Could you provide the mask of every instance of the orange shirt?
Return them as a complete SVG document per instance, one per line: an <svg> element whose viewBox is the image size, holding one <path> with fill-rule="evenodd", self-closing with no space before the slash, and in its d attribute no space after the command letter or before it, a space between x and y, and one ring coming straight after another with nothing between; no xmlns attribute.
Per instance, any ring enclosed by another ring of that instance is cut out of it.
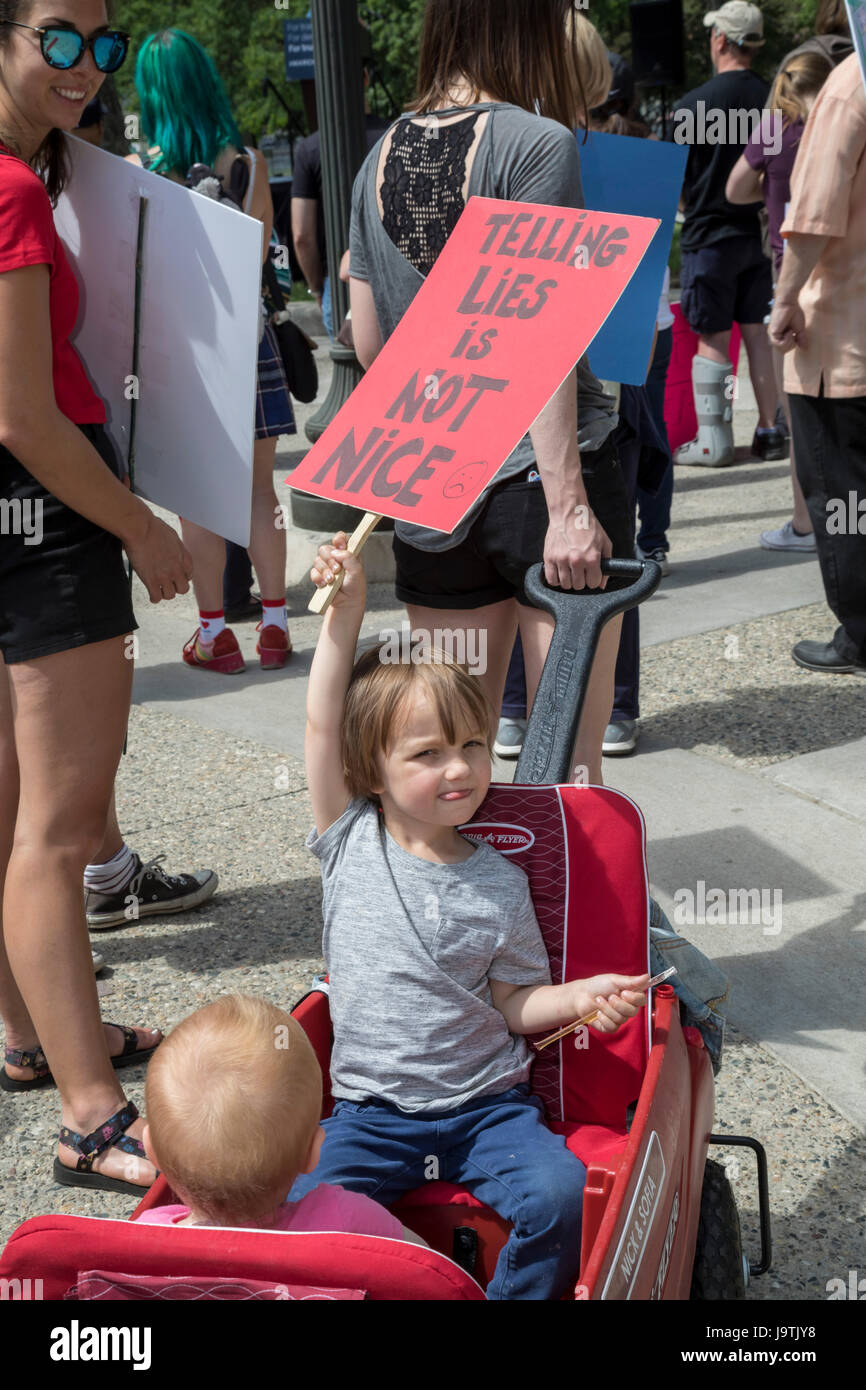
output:
<svg viewBox="0 0 866 1390"><path fill-rule="evenodd" d="M808 346L792 350L785 358L785 389L793 393L818 397L823 382L825 395L832 398L866 396L866 91L857 56L853 53L831 73L813 106L799 148L791 182L791 199L781 234L801 233L831 238L798 298L805 315Z"/></svg>

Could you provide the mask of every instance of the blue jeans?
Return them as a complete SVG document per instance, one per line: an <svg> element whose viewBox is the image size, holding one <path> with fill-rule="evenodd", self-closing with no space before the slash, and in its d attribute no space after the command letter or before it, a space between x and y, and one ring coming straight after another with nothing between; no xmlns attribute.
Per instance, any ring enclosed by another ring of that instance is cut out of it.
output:
<svg viewBox="0 0 866 1390"><path fill-rule="evenodd" d="M326 1135L320 1161L313 1173L297 1178L288 1198L294 1202L323 1182L366 1194L386 1206L433 1177L466 1187L473 1195L514 1225L500 1256L486 1296L492 1300L547 1300L561 1297L578 1276L585 1167L545 1125L542 1103L523 1085L496 1095L481 1097L453 1110L409 1114L383 1101L338 1102L330 1119L323 1122Z"/></svg>

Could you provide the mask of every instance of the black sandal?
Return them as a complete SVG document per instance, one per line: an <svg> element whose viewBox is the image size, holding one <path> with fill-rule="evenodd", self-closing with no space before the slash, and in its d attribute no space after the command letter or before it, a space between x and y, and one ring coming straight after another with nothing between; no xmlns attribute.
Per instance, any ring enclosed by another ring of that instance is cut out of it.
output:
<svg viewBox="0 0 866 1390"><path fill-rule="evenodd" d="M60 1143L74 1150L79 1156L76 1168L66 1167L57 1156L54 1162L54 1178L58 1184L75 1187L120 1192L142 1198L150 1186L138 1185L92 1171L93 1158L114 1145L124 1153L146 1160L146 1153L141 1142L124 1133L139 1116L137 1107L129 1102L91 1133L84 1136L66 1127L61 1128L59 1138Z"/></svg>
<svg viewBox="0 0 866 1390"><path fill-rule="evenodd" d="M4 1066L0 1071L0 1088L8 1092L20 1092L32 1090L43 1086L55 1084L51 1073L44 1052L38 1047L30 1051L17 1051L10 1049L5 1049L5 1063L17 1067L28 1067L36 1072L36 1077L26 1080L17 1080L9 1076Z"/></svg>
<svg viewBox="0 0 866 1390"><path fill-rule="evenodd" d="M117 1028L124 1036L124 1045L120 1054L110 1058L113 1068L118 1069L148 1060L159 1045L162 1039L149 1048L137 1050L137 1038L134 1028L104 1020L104 1025Z"/></svg>
<svg viewBox="0 0 866 1390"><path fill-rule="evenodd" d="M55 1084L44 1053L40 1047L28 1052L20 1052L7 1049L5 1053L5 1063L17 1067L31 1067L38 1075L28 1080L17 1080L10 1077L4 1067L0 1069L0 1088L8 1092L25 1092L41 1087ZM138 1049L135 1030L125 1025L104 1021L107 1026L115 1027L122 1033L124 1041L121 1053L110 1058L113 1068L119 1069L148 1060L160 1042L156 1042L152 1048Z"/></svg>

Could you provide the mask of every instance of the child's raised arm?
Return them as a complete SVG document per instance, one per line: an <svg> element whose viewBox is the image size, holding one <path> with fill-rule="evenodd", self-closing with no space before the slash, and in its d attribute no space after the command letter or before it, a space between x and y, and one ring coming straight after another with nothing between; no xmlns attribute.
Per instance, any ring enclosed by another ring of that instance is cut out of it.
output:
<svg viewBox="0 0 866 1390"><path fill-rule="evenodd" d="M344 775L341 742L345 698L355 659L356 646L365 610L366 584L361 562L346 549L348 540L345 532L335 535L332 544L320 548L310 576L318 588L326 586L344 569L346 579L324 617L313 661L308 685L305 748L306 767L316 829L320 835L344 813L351 799Z"/></svg>

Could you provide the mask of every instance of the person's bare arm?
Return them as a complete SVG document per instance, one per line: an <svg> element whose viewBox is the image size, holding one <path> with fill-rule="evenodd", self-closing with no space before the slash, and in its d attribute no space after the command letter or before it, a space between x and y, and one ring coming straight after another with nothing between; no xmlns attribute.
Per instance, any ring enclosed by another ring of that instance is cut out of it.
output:
<svg viewBox="0 0 866 1390"><path fill-rule="evenodd" d="M601 574L601 559L612 555L612 544L589 506L582 474L577 438L578 428L576 372L575 368L529 429L548 507L549 522L544 551L545 576L549 584L566 590L603 587L606 583Z"/></svg>
<svg viewBox="0 0 866 1390"><path fill-rule="evenodd" d="M604 1033L612 1032L637 1013L646 1001L645 990L650 978L648 974L637 977L610 974L572 981L559 985L520 986L490 979L491 997L495 1008L503 1015L510 1031L519 1035L536 1033L568 1024L597 1010L598 1017L591 1026Z"/></svg>
<svg viewBox="0 0 866 1390"><path fill-rule="evenodd" d="M384 346L372 290L369 282L351 277L350 271L350 291L353 337L356 355L360 363L365 370L369 368Z"/></svg>
<svg viewBox="0 0 866 1390"><path fill-rule="evenodd" d="M324 288L324 269L318 245L317 232L318 203L313 199L293 197L291 203L291 222L295 253L305 279L311 292L321 301Z"/></svg>
<svg viewBox="0 0 866 1390"><path fill-rule="evenodd" d="M262 222L264 227L263 246L263 265L268 257L274 222L274 210L268 175L267 163L260 155L256 163L250 207L250 215Z"/></svg>
<svg viewBox="0 0 866 1390"><path fill-rule="evenodd" d="M787 236L780 277L777 285L768 333L771 343L784 354L796 347L807 347L804 314L799 305L799 295L816 266L828 242L829 237L800 233L792 233Z"/></svg>
<svg viewBox="0 0 866 1390"><path fill-rule="evenodd" d="M730 173L725 190L725 196L728 202L738 205L748 205L759 201L763 198L764 176L761 171L752 168L743 153L739 158Z"/></svg>
<svg viewBox="0 0 866 1390"><path fill-rule="evenodd" d="M48 265L36 265L0 273L0 441L47 490L76 512L121 539L153 602L188 591L193 562L174 531L159 519L116 478L82 432L59 410L54 396L49 302L50 282Z"/></svg>

